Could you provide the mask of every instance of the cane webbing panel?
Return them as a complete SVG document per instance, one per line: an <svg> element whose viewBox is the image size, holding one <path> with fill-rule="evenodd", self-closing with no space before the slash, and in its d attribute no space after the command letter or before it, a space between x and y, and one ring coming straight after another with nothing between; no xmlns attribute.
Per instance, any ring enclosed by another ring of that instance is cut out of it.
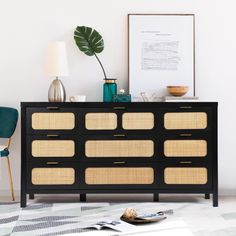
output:
<svg viewBox="0 0 236 236"><path fill-rule="evenodd" d="M183 167L178 168L172 167L174 168L166 168L164 171L164 180L166 184L206 184L207 182L207 169L205 168L198 168L187 167L181 168Z"/></svg>
<svg viewBox="0 0 236 236"><path fill-rule="evenodd" d="M87 113L85 117L85 125L86 129L91 130L113 130L117 128L117 115L114 113Z"/></svg>
<svg viewBox="0 0 236 236"><path fill-rule="evenodd" d="M35 185L70 185L74 184L75 180L75 170L72 168L35 168L33 169L32 170L32 183Z"/></svg>
<svg viewBox="0 0 236 236"><path fill-rule="evenodd" d="M56 113L50 112L52 113L36 113L32 114L32 128L35 130L70 130L74 129L75 125L75 115L72 113Z"/></svg>
<svg viewBox="0 0 236 236"><path fill-rule="evenodd" d="M85 155L88 157L152 157L154 153L154 144L152 140L92 140L90 141L86 141L85 146Z"/></svg>
<svg viewBox="0 0 236 236"><path fill-rule="evenodd" d="M37 157L73 157L75 153L75 145L74 141L70 140L36 140L32 142L32 156Z"/></svg>
<svg viewBox="0 0 236 236"><path fill-rule="evenodd" d="M167 129L205 129L207 126L207 114L204 112L182 112L178 113L176 112L174 113L165 113L164 118L164 127Z"/></svg>
<svg viewBox="0 0 236 236"><path fill-rule="evenodd" d="M107 184L152 184L154 181L154 172L153 168L148 168L144 167L138 168L130 168L126 167L128 168L87 168L85 172L85 180L86 184L91 185L91 184L95 185L100 184L104 185Z"/></svg>
<svg viewBox="0 0 236 236"><path fill-rule="evenodd" d="M154 125L154 114L152 113L124 113L122 116L122 125L123 129L133 130L134 129L144 129L149 130L153 129Z"/></svg>
<svg viewBox="0 0 236 236"><path fill-rule="evenodd" d="M168 140L164 142L164 155L167 157L205 157L207 154L207 144L206 140Z"/></svg>

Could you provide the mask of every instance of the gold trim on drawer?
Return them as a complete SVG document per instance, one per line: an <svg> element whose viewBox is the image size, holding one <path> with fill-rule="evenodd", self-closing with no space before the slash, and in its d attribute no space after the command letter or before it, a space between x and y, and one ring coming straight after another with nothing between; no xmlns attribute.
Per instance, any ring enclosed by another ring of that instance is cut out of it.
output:
<svg viewBox="0 0 236 236"><path fill-rule="evenodd" d="M164 173L164 182L167 184L206 184L208 180L207 173L207 168L192 167L188 167L184 168L180 167L176 168L177 167L165 168Z"/></svg>
<svg viewBox="0 0 236 236"><path fill-rule="evenodd" d="M151 140L92 140L90 141L86 141L85 146L85 153L86 157L152 157L154 154L154 142Z"/></svg>
<svg viewBox="0 0 236 236"><path fill-rule="evenodd" d="M49 113L36 113L32 114L32 129L37 130L70 130L74 129L75 125L75 115L72 113L56 113L51 112Z"/></svg>
<svg viewBox="0 0 236 236"><path fill-rule="evenodd" d="M72 140L34 140L32 143L32 156L35 157L73 157L75 154L75 142Z"/></svg>
<svg viewBox="0 0 236 236"><path fill-rule="evenodd" d="M106 167L108 168L87 168L85 171L85 180L86 184L91 185L97 185L102 184L100 185L113 184L153 184L154 180L154 172L153 168L145 167L132 168L128 167L120 168L112 168Z"/></svg>
<svg viewBox="0 0 236 236"><path fill-rule="evenodd" d="M164 155L167 157L205 157L207 154L207 144L206 140L166 140L164 143Z"/></svg>
<svg viewBox="0 0 236 236"><path fill-rule="evenodd" d="M75 180L75 170L72 168L35 168L33 169L32 170L32 184L37 185L70 185L74 184Z"/></svg>
<svg viewBox="0 0 236 236"><path fill-rule="evenodd" d="M204 112L175 112L171 113L165 113L164 118L164 127L169 130L174 129L178 130L179 129L205 129L207 126L207 114Z"/></svg>
<svg viewBox="0 0 236 236"><path fill-rule="evenodd" d="M86 129L91 130L115 130L117 127L117 117L116 113L87 113L85 116L85 125Z"/></svg>
<svg viewBox="0 0 236 236"><path fill-rule="evenodd" d="M153 129L154 125L154 114L150 112L134 112L132 113L123 113L122 118L122 125L123 129L133 130L137 129L138 130L149 130Z"/></svg>

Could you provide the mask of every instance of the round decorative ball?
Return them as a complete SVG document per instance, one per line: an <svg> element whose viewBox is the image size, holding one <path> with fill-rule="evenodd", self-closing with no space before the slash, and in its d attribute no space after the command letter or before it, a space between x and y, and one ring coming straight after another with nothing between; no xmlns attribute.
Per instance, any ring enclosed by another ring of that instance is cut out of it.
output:
<svg viewBox="0 0 236 236"><path fill-rule="evenodd" d="M126 208L123 214L124 217L134 219L136 217L137 217L138 214L137 213L135 209L130 208Z"/></svg>

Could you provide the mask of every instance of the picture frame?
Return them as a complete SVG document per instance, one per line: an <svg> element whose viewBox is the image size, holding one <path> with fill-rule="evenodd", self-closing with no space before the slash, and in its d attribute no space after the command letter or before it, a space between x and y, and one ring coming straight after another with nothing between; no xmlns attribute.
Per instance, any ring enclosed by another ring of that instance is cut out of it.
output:
<svg viewBox="0 0 236 236"><path fill-rule="evenodd" d="M143 98L145 96L147 101L161 101L163 97L169 95L166 88L168 86L188 86L189 89L185 96L191 97L195 95L195 14L128 14L128 56L129 92L132 97L132 101L144 101Z"/></svg>

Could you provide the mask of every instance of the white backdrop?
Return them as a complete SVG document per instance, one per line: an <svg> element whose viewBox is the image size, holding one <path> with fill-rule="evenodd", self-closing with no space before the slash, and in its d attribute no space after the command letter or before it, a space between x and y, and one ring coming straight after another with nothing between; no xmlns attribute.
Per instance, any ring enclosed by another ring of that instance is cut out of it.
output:
<svg viewBox="0 0 236 236"><path fill-rule="evenodd" d="M103 75L95 58L83 55L77 48L73 40L73 31L76 25L85 25L94 27L101 33L105 41L105 50L100 57L109 76L118 78L119 87L127 88L128 83L127 34L127 13L192 13L196 15L196 94L202 99L208 101L219 101L219 180L220 194L236 194L236 158L235 149L236 114L235 97L236 75L236 30L234 25L236 21L235 9L236 5L235 0L127 0L23 0L19 1L13 0L1 0L0 17L0 106L12 106L19 109L21 101L46 101L48 88L51 80L43 74L43 65L46 47L50 41L63 40L67 43L71 77L63 79L68 95L83 94L87 95L88 100L93 101L102 100L102 91ZM13 139L11 161L13 170L15 189L20 190L20 121ZM0 160L0 199L2 191L8 195L9 185L6 164L6 160Z"/></svg>

